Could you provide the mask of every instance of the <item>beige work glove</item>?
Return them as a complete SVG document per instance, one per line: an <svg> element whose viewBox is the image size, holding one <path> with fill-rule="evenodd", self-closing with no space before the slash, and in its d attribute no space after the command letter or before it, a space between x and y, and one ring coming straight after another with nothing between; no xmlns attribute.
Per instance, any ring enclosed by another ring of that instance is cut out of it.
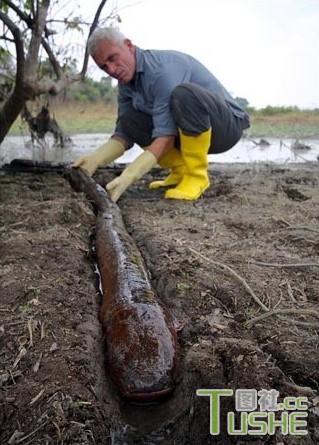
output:
<svg viewBox="0 0 319 445"><path fill-rule="evenodd" d="M80 167L86 171L91 177L98 167L103 167L119 157L124 153L125 149L124 145L119 141L113 138L112 138L100 147L94 152L92 154L83 156L74 162L73 167Z"/></svg>
<svg viewBox="0 0 319 445"><path fill-rule="evenodd" d="M146 150L140 155L127 167L125 169L122 174L107 184L106 188L112 201L115 202L119 199L122 194L128 187L139 179L145 174L153 167L157 164L157 160L155 156L150 151Z"/></svg>

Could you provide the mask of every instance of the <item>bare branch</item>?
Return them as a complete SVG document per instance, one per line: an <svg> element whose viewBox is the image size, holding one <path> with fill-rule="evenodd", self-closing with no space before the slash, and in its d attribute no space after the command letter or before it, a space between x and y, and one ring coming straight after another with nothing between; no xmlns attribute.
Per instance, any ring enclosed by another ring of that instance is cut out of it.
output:
<svg viewBox="0 0 319 445"><path fill-rule="evenodd" d="M22 37L21 33L19 29L11 19L5 13L0 10L0 18L9 29L14 37L14 41L16 49L18 64L17 62L16 81L16 88L21 87L23 82L25 65L25 57Z"/></svg>
<svg viewBox="0 0 319 445"><path fill-rule="evenodd" d="M55 72L57 76L57 81L54 83L47 81L42 82L42 86L46 91L48 87L51 94L56 95L60 92L62 88L69 84L79 80L83 79L87 70L89 55L86 47L82 68L81 71L76 75L69 78L65 76L62 70L60 65L46 40L42 38L42 44L47 53ZM91 26L90 28L89 37L97 26L101 13L105 4L108 0L102 0L98 8Z"/></svg>
<svg viewBox="0 0 319 445"><path fill-rule="evenodd" d="M42 45L46 52L48 56L53 68L58 80L62 79L63 77L63 72L60 65L53 52L51 49L51 48L47 41L43 38L42 39Z"/></svg>
<svg viewBox="0 0 319 445"><path fill-rule="evenodd" d="M268 312L269 310L267 306L263 303L261 301L255 294L244 278L243 278L229 266L220 262L215 261L210 259L194 249L189 247L189 250L199 257L212 264L221 268L222 269L227 271L233 276L240 282L242 283L242 284L253 299L259 306L264 312Z"/></svg>
<svg viewBox="0 0 319 445"><path fill-rule="evenodd" d="M296 268L305 267L319 267L319 263L314 263L310 262L306 263L285 263L287 264L281 263L269 263L257 261L249 261L249 264L253 264L255 265L269 267L285 268L289 268L298 267Z"/></svg>
<svg viewBox="0 0 319 445"><path fill-rule="evenodd" d="M5 4L15 12L21 20L22 20L27 24L28 28L31 28L32 26L32 21L31 17L26 14L16 5L11 1L9 0L3 0L4 5Z"/></svg>
<svg viewBox="0 0 319 445"><path fill-rule="evenodd" d="M107 0L102 0L98 8L91 26L90 28L88 37L92 34L94 30L97 26L101 13L104 7ZM80 73L79 74L80 79L83 79L85 75L87 69L89 56L88 51L86 46L85 54L82 69Z"/></svg>
<svg viewBox="0 0 319 445"><path fill-rule="evenodd" d="M293 314L311 316L315 317L319 317L319 313L315 310L304 309L296 308L287 308L285 309L275 309L268 312L260 315L256 317L245 322L245 325L250 327L257 322L271 316L287 314ZM318 323L315 325L319 327L319 324Z"/></svg>
<svg viewBox="0 0 319 445"><path fill-rule="evenodd" d="M313 228L306 226L287 226L289 227L279 228L274 230L274 231L279 232L279 231L294 230L301 230L310 231L315 233L319 233L319 230L317 230Z"/></svg>
<svg viewBox="0 0 319 445"><path fill-rule="evenodd" d="M56 95L64 88L72 83L82 80L85 76L88 64L88 52L86 48L82 69L79 73L71 75L66 74L63 70L47 39L52 33L47 27L47 17L51 0L33 1L27 6L25 10L21 9L11 0L1 0L5 5L17 15L19 24L15 24L4 11L0 11L0 18L5 26L5 30L11 32L16 49L17 63L15 84L13 89L6 99L0 110L0 143L1 143L22 109L26 101L32 99L45 93ZM55 79L49 79L39 80L37 73L39 65L39 53L41 45L47 54L56 75ZM19 29L21 20L31 32L31 38L27 52L25 52L22 30ZM89 35L93 32L97 25L103 8L108 0L102 0L97 10L92 24L90 28ZM5 34L2 38L9 39Z"/></svg>
<svg viewBox="0 0 319 445"><path fill-rule="evenodd" d="M26 64L26 77L35 77L38 65L39 50L42 41L42 37L44 30L49 7L50 5L50 0L43 0L40 6L37 1L36 19L33 25L31 38L28 50L28 54Z"/></svg>

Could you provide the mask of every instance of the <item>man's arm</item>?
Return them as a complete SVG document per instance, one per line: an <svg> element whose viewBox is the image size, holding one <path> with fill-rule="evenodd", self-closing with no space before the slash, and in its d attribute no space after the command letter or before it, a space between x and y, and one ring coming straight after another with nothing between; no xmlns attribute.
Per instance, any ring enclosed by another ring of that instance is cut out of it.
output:
<svg viewBox="0 0 319 445"><path fill-rule="evenodd" d="M146 149L148 150L156 157L157 161L161 159L174 145L174 142L175 136L162 136L154 139L154 140Z"/></svg>
<svg viewBox="0 0 319 445"><path fill-rule="evenodd" d="M102 167L108 164L116 159L121 156L128 147L128 143L122 137L115 136L110 139L96 150L92 153L81 157L74 162L73 167L77 168L80 167L85 170L86 170L89 175L92 176L98 167Z"/></svg>

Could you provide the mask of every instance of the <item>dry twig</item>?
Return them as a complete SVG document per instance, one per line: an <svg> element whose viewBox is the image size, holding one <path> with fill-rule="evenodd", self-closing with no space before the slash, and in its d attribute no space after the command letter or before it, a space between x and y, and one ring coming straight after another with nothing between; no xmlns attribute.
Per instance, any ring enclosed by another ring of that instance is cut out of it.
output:
<svg viewBox="0 0 319 445"><path fill-rule="evenodd" d="M39 356L39 358L34 365L33 368L32 367L34 373L37 373L40 367L41 362L43 354L42 351Z"/></svg>
<svg viewBox="0 0 319 445"><path fill-rule="evenodd" d="M308 231L316 233L319 233L319 230L317 230L313 228L306 226L287 226L289 227L279 228L274 230L274 231L279 232L279 231L294 230L299 230Z"/></svg>
<svg viewBox="0 0 319 445"><path fill-rule="evenodd" d="M45 388L44 388L30 401L29 405L33 405L43 394L45 390Z"/></svg>
<svg viewBox="0 0 319 445"><path fill-rule="evenodd" d="M27 354L27 352L26 348L22 347L12 366L13 370L16 367L22 358L23 356Z"/></svg>
<svg viewBox="0 0 319 445"><path fill-rule="evenodd" d="M29 347L33 347L33 332L32 323L32 319L29 318L28 321L29 340Z"/></svg>
<svg viewBox="0 0 319 445"><path fill-rule="evenodd" d="M285 322L292 326L295 325L295 326L299 326L307 328L310 328L319 329L319 322L305 322L289 318L286 318L280 315L278 315L278 318L284 322Z"/></svg>
<svg viewBox="0 0 319 445"><path fill-rule="evenodd" d="M285 384L295 390L298 394L301 394L310 397L315 398L316 396L316 394L314 390L312 390L312 388L305 386L300 386L292 382L289 381Z"/></svg>
<svg viewBox="0 0 319 445"><path fill-rule="evenodd" d="M25 436L21 437L14 443L19 444L21 443L32 436L37 432L43 428L49 423L49 419L46 420L34 430Z"/></svg>
<svg viewBox="0 0 319 445"><path fill-rule="evenodd" d="M44 322L40 322L41 328L41 332L40 337L42 341L45 335L44 324Z"/></svg>
<svg viewBox="0 0 319 445"><path fill-rule="evenodd" d="M287 285L287 287L288 295L293 302L296 303L296 299L294 297L292 288L288 280Z"/></svg>
<svg viewBox="0 0 319 445"><path fill-rule="evenodd" d="M193 253L206 261L227 271L239 281L241 282L241 283L245 288L251 296L253 299L259 306L263 311L268 312L269 310L267 306L263 303L261 301L255 294L251 288L245 280L236 272L230 267L227 265L210 259L194 249L190 247L188 249Z"/></svg>
<svg viewBox="0 0 319 445"><path fill-rule="evenodd" d="M315 267L319 267L319 263L288 263L284 264L278 263L267 263L256 261L249 261L249 264L253 264L261 266L272 267L284 268L299 267L310 267L314 266Z"/></svg>
<svg viewBox="0 0 319 445"><path fill-rule="evenodd" d="M276 315L291 314L305 315L317 317L319 318L319 314L318 312L314 310L302 309L297 309L292 308L288 309L275 309L249 320L245 323L245 325L250 327L257 322L268 317ZM319 323L317 325L319 328Z"/></svg>

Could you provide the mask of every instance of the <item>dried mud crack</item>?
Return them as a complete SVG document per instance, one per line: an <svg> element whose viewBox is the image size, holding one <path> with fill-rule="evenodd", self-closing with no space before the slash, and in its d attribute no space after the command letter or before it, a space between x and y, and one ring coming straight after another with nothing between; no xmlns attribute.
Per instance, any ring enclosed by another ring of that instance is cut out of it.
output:
<svg viewBox="0 0 319 445"><path fill-rule="evenodd" d="M200 201L192 202L174 202L163 200L163 190L148 190L147 183L161 176L161 170L156 170L129 190L119 203L127 229L142 253L150 274L153 287L172 313L186 324L179 336L181 359L176 389L169 399L159 404L140 406L126 403L119 396L107 374L103 334L99 320L101 298L90 249L90 240L96 221L90 204L83 196L72 191L67 181L57 173L9 173L1 175L1 217L0 398L0 443L21 444L209 444L316 444L319 439L318 418L318 299L319 227L318 164L306 164L297 166L212 166L211 187ZM250 388L279 390L280 397L306 395L309 401L308 435L303 437L283 436L280 429L268 437L230 436L226 432L225 413L235 410L232 396L221 401L221 435L214 437L209 434L209 405L207 397L196 397L197 388ZM253 298L241 280L213 261L228 267L238 275L272 314L263 319L264 309ZM102 185L118 171L107 169L98 172L96 179Z"/></svg>

